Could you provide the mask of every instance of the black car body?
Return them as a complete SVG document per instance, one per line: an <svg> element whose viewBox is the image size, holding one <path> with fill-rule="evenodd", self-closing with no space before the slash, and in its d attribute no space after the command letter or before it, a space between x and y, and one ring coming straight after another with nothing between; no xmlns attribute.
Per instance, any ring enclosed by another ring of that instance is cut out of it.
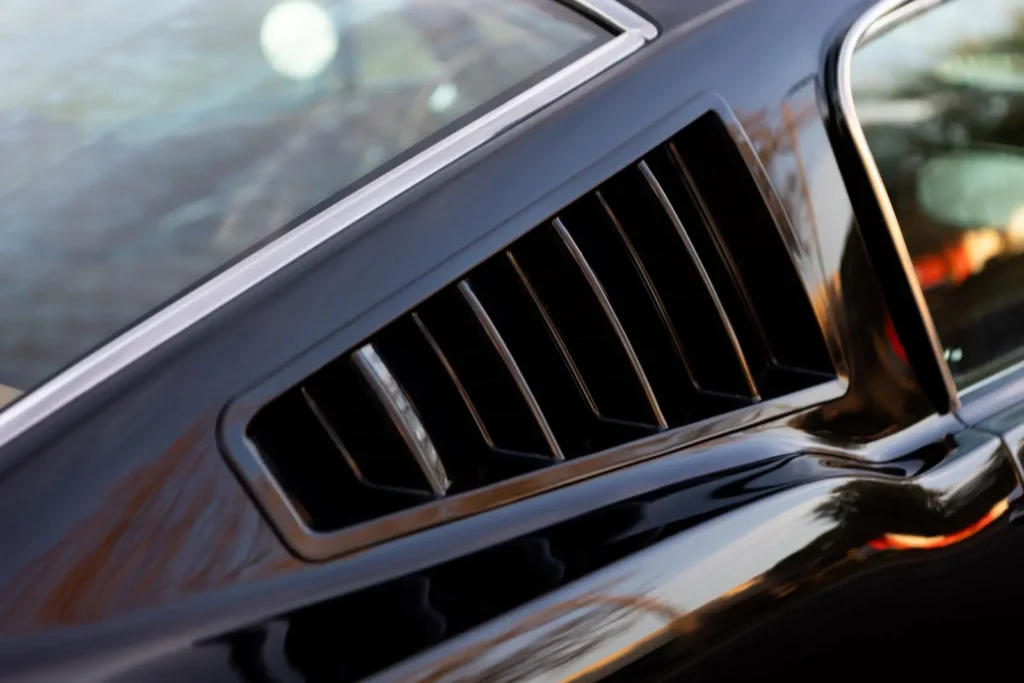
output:
<svg viewBox="0 0 1024 683"><path fill-rule="evenodd" d="M947 677L959 666L981 676L1015 670L1014 623L1024 584L1024 537L1015 521L1022 484L1024 368L1012 365L966 386L955 382L912 261L881 179L895 188L899 159L874 161L849 91L852 51L868 33L935 3L862 0L568 0L563 4L610 36L504 102L459 120L345 193L311 209L215 274L92 350L0 412L0 673L5 680L217 681L482 680L696 680Z"/></svg>

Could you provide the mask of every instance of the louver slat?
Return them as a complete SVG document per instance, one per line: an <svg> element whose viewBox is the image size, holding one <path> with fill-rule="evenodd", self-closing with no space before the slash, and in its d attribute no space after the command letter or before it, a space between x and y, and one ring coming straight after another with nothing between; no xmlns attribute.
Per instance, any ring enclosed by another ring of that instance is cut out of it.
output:
<svg viewBox="0 0 1024 683"><path fill-rule="evenodd" d="M387 366L381 359L372 345L368 343L353 354L353 360L378 397L427 481L433 493L440 496L445 494L450 485L450 480L431 440L413 406Z"/></svg>
<svg viewBox="0 0 1024 683"><path fill-rule="evenodd" d="M714 284L684 225L683 225L660 183L651 171L646 162L641 162L638 167L651 189L655 193L662 208L670 220L686 250L712 303L722 328L725 330L731 349L742 372L744 381L751 397L755 400L760 399L759 391L750 370L744 350L741 346L737 335L727 314Z"/></svg>
<svg viewBox="0 0 1024 683"><path fill-rule="evenodd" d="M661 428L667 427L666 421L643 368L615 310L612 306L604 287L582 252L560 218L556 218L551 224L575 261L607 319L623 352L626 356L635 375L636 381L642 389L650 408L654 423Z"/></svg>
<svg viewBox="0 0 1024 683"><path fill-rule="evenodd" d="M614 420L602 417L583 377L552 319L513 255L504 251L473 271L470 280L473 290L487 311L529 385L566 458L575 458L655 433L656 427Z"/></svg>
<svg viewBox="0 0 1024 683"><path fill-rule="evenodd" d="M708 259L697 252L688 232L696 227L694 219L680 229L682 209L690 208L680 202L671 204L673 212L668 213L655 188L638 165L625 169L602 186L601 193L609 209L616 217L645 267L655 293L668 318L672 338L681 346L698 393L712 402L712 411L752 403L758 393L751 388L749 368L742 360L746 356L737 352L737 344L730 320L724 313L716 288L721 282L708 286L710 274L703 262ZM716 396L732 397L717 401ZM695 217L688 210L687 219Z"/></svg>
<svg viewBox="0 0 1024 683"><path fill-rule="evenodd" d="M502 360L543 435L549 449L555 460L564 460L562 452L551 429L515 359L512 355L490 317L466 281L458 283L459 292L463 295L496 351Z"/></svg>

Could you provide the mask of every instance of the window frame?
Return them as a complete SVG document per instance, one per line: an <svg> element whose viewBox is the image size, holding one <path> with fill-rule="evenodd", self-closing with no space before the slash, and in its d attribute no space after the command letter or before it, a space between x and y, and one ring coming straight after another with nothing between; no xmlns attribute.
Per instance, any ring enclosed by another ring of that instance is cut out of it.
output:
<svg viewBox="0 0 1024 683"><path fill-rule="evenodd" d="M965 387L957 389L947 362L942 354L942 347L907 252L902 232L856 113L852 91L852 57L857 48L891 28L950 1L946 0L881 0L873 5L857 19L842 41L837 65L836 100L875 194L894 244L906 257L904 264L906 276L912 288L920 294L920 313L934 339L937 360L951 393L951 409L969 426L977 425L992 415L1019 403L1024 393L1024 358Z"/></svg>
<svg viewBox="0 0 1024 683"><path fill-rule="evenodd" d="M527 118L610 69L658 37L659 27L617 0L549 0L567 7L609 29L614 36L544 79L474 119L387 172L330 205L272 241L242 257L196 287L162 304L136 323L0 409L0 447L6 445L162 345L171 340L367 216Z"/></svg>
<svg viewBox="0 0 1024 683"><path fill-rule="evenodd" d="M841 41L834 70L836 79L833 96L850 142L861 164L888 237L895 251L902 277L910 291L933 361L939 372L938 379L948 396L932 398L939 404L947 403L949 412L958 412L961 408L961 399L987 380L983 380L963 389L958 389L943 353L943 347L919 282L905 241L888 193L856 112L852 86L852 65L854 54L863 43L879 35L886 30L950 0L880 0L858 16Z"/></svg>

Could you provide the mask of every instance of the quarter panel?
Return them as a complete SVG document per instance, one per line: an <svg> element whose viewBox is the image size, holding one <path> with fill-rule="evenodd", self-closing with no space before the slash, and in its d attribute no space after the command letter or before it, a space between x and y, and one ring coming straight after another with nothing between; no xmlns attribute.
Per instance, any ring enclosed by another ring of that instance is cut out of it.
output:
<svg viewBox="0 0 1024 683"><path fill-rule="evenodd" d="M870 268L824 127L821 70L824 44L855 2L820 3L807 0L752 0L746 3L670 3L648 0L643 6L665 31L654 45L408 192L77 401L1 451L6 468L0 475L0 544L7 557L0 565L0 669L25 676L88 671L106 676L160 655L186 650L193 642L261 623L274 615L511 538L658 484L651 474L671 465L677 478L704 476L763 457L806 449L872 462L889 461L961 427L954 419L928 418L931 410L886 333L887 307ZM707 92L727 102L744 127L796 233L794 252L807 281L817 286L819 315L828 320L833 345L842 345L849 364L849 393L839 401L766 425L760 434L728 436L689 452L650 462L651 470L628 469L377 547L350 558L322 564L302 563L287 552L223 459L213 437L222 406L279 367L300 358L312 365L352 346L668 136ZM730 10L704 23L692 21L712 5Z"/></svg>

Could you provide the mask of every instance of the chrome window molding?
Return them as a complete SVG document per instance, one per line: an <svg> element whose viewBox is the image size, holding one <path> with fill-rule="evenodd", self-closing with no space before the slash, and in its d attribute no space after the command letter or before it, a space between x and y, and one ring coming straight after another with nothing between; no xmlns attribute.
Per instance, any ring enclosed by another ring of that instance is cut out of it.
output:
<svg viewBox="0 0 1024 683"><path fill-rule="evenodd" d="M473 121L330 207L214 276L205 283L153 312L149 317L43 383L0 412L0 448L128 366L338 234L351 225L536 112L589 81L632 54L658 35L658 27L615 0L562 0L565 4L598 18L621 31L615 37L550 76Z"/></svg>
<svg viewBox="0 0 1024 683"><path fill-rule="evenodd" d="M854 53L858 47L902 21L946 0L883 0L874 5L854 23L843 39L839 49L837 65L837 91L839 108L882 213L888 231L897 252L917 307L950 400L950 410L957 411L960 407L959 395L949 367L944 358L941 343L914 269L900 226L856 112L852 88L852 65Z"/></svg>
<svg viewBox="0 0 1024 683"><path fill-rule="evenodd" d="M658 30L656 26L630 8L624 5L618 0L555 0L590 14L608 24L621 29L626 32L634 32L646 41L653 41L658 35Z"/></svg>
<svg viewBox="0 0 1024 683"><path fill-rule="evenodd" d="M866 30L863 35L856 43L855 48L862 46L901 24L947 1L945 0L903 0L905 4L891 10L873 22Z"/></svg>

